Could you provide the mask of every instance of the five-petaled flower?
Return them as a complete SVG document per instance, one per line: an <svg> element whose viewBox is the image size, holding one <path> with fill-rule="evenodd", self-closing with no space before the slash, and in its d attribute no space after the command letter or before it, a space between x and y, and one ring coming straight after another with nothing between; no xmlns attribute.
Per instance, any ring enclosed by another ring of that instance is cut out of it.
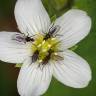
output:
<svg viewBox="0 0 96 96"><path fill-rule="evenodd" d="M76 44L86 36L87 36L90 30L91 26L91 21L90 17L86 14L86 12L76 9L72 9L65 13L64 15L56 19L52 25L49 17L41 1L42 0L18 0L15 7L15 16L19 30L23 33L13 32L0 32L0 60L7 62L14 63L21 63L23 64L21 68L19 76L17 81L17 85L18 91L21 96L39 96L45 93L46 89L47 90L51 80L53 76L62 83L68 86L75 88L81 88L86 87L91 79L91 72L90 67L86 61L75 53L68 49L70 48Z"/></svg>

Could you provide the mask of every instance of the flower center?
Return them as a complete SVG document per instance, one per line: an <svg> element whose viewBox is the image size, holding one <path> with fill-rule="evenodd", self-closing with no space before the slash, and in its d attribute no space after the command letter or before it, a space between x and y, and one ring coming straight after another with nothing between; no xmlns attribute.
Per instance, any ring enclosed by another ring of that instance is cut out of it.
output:
<svg viewBox="0 0 96 96"><path fill-rule="evenodd" d="M34 41L32 46L33 56L32 55L33 61L37 61L39 63L46 64L50 61L48 60L54 60L54 57L55 59L58 55L60 57L58 54L60 42L59 41L57 38L51 37L45 40L44 38L46 37L40 34L39 33L36 37L35 41ZM34 59L38 59L39 60L34 60Z"/></svg>

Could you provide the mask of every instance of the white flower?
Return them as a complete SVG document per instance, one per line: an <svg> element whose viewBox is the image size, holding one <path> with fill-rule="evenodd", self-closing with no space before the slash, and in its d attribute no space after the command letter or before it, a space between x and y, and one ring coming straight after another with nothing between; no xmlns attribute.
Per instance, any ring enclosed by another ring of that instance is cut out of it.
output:
<svg viewBox="0 0 96 96"><path fill-rule="evenodd" d="M87 36L90 30L91 26L91 20L89 16L87 16L86 12L76 9L72 9L67 12L62 16L58 18L52 28L58 29L59 28L55 26L59 26L60 28L56 34L57 35L58 34L61 36L52 36L49 41L44 39L45 35L44 33L48 32L48 30L54 30L50 28L51 24L49 17L45 9L42 4L41 0L18 0L16 4L15 11L15 15L17 23L19 29L23 34L15 32L0 32L0 60L7 62L14 63L23 63L22 67L21 68L17 83L18 91L21 96L39 96L45 93L45 92L48 88L53 75L55 78L64 84L71 87L76 88L81 88L86 87L91 79L91 71L89 66L87 62L82 58L75 53L68 49L76 44L80 41L86 36ZM60 41L60 43L59 47L57 46L58 44L54 47L53 45L54 45L52 40L56 40L54 42ZM32 42L29 38L29 42L26 38L27 36L31 37L36 41ZM34 56L33 56L35 51L32 50L39 50L39 56L38 54ZM51 54L45 61L45 64L44 62L44 58L48 56L49 52ZM59 48L57 49L60 50L64 50L60 52L56 52L55 48ZM53 53L48 51L50 50L50 48L54 51ZM32 55L36 60L34 62L34 59L32 62ZM40 41L36 39L42 39L42 36L44 40ZM55 59L51 59L53 58L52 54L56 54L54 55ZM48 42L50 41L51 43ZM36 46L34 45L37 44ZM47 47L44 46L46 45ZM37 55L37 59L36 58L36 57ZM54 60L57 59L59 60Z"/></svg>

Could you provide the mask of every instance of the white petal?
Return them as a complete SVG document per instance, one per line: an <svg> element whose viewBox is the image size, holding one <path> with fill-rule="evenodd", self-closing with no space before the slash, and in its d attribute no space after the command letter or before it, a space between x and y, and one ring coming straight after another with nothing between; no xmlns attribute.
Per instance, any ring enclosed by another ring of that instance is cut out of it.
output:
<svg viewBox="0 0 96 96"><path fill-rule="evenodd" d="M23 65L20 71L20 72L17 83L17 87L20 95L23 96L39 96L45 93L46 89L47 90L51 80L52 76L52 72L50 64L45 66L42 68L41 69L42 64L39 68L38 64L33 64L29 63L32 61L29 59L27 59Z"/></svg>
<svg viewBox="0 0 96 96"><path fill-rule="evenodd" d="M36 32L45 32L47 31L50 24L50 19L44 7L43 6L42 2L40 1L42 0L18 0L16 4L15 11L15 17L17 22L18 28L19 26L20 31L26 34L27 34L28 31L29 35L36 34Z"/></svg>
<svg viewBox="0 0 96 96"><path fill-rule="evenodd" d="M0 32L0 60L7 62L14 63L22 63L27 56L28 56L28 51L27 53L28 50L25 44L23 44L14 40L13 39L16 34L19 34L16 32Z"/></svg>
<svg viewBox="0 0 96 96"><path fill-rule="evenodd" d="M86 12L80 10L74 9L72 9L70 10L62 16L61 17L57 19L56 24L57 25L61 26L60 32L57 33L62 35L61 38L63 40L61 40L63 44L62 44L64 49L70 48L71 47L75 45L76 44L86 36L87 36L90 30L91 26L91 21L90 17L86 14Z"/></svg>
<svg viewBox="0 0 96 96"><path fill-rule="evenodd" d="M74 52L70 51L68 51L68 50L64 52L64 61L60 61L55 63L54 66L54 70L53 75L54 73L55 78L64 84L71 87L77 88L81 88L86 87L89 83L89 82L91 79L91 72L90 67L86 61L76 54Z"/></svg>

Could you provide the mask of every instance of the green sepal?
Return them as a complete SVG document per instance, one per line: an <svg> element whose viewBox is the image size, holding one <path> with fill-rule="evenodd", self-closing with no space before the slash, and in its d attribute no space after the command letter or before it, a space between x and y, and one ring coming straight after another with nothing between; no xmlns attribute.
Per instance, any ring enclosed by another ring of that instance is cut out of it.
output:
<svg viewBox="0 0 96 96"><path fill-rule="evenodd" d="M71 46L70 50L75 51L78 47L78 45L76 45L72 47Z"/></svg>
<svg viewBox="0 0 96 96"><path fill-rule="evenodd" d="M23 64L16 64L15 67L20 68L22 65Z"/></svg>
<svg viewBox="0 0 96 96"><path fill-rule="evenodd" d="M51 22L55 22L55 21L57 17L58 16L54 15L51 17Z"/></svg>

